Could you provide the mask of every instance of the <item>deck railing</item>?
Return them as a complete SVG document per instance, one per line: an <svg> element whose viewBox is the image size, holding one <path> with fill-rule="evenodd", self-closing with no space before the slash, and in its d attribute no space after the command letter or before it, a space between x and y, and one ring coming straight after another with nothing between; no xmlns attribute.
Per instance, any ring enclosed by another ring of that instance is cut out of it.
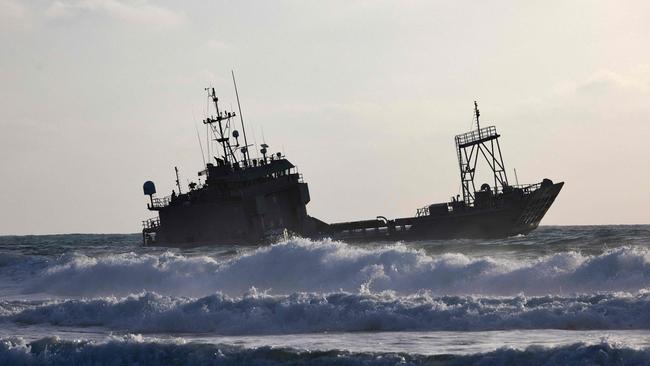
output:
<svg viewBox="0 0 650 366"><path fill-rule="evenodd" d="M428 216L430 214L429 210L429 206L427 206L417 209L416 213L416 217Z"/></svg>
<svg viewBox="0 0 650 366"><path fill-rule="evenodd" d="M171 202L171 196L165 196L167 197L157 198L153 198L151 207L154 208L162 208L168 206Z"/></svg>
<svg viewBox="0 0 650 366"><path fill-rule="evenodd" d="M145 229L155 229L159 227L160 225L160 221L159 217L156 217L152 218L142 221L143 227Z"/></svg>
<svg viewBox="0 0 650 366"><path fill-rule="evenodd" d="M455 136L457 146L471 145L473 143L480 140L490 139L498 136L495 126L491 126L485 127L479 130L475 130Z"/></svg>
<svg viewBox="0 0 650 366"><path fill-rule="evenodd" d="M517 188L522 190L525 195L529 194L541 187L541 183L535 183L537 184L517 185L507 186L510 188ZM429 216L430 214L430 208L431 204L423 207L416 210L416 217ZM498 187L497 194L503 194L503 187Z"/></svg>
<svg viewBox="0 0 650 366"><path fill-rule="evenodd" d="M528 194L540 188L541 187L541 183L537 183L535 184L517 185L513 185L509 186L509 187L522 189L521 190L525 193L523 194ZM498 193L503 193L503 187L498 187L497 192Z"/></svg>

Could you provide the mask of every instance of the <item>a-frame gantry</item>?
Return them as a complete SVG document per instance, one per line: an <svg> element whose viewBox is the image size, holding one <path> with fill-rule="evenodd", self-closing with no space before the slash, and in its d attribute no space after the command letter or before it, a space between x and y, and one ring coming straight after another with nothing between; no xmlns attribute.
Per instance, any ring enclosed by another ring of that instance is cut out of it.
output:
<svg viewBox="0 0 650 366"><path fill-rule="evenodd" d="M481 154L492 170L494 179L493 194L498 193L499 189L508 186L507 177L498 139L501 136L496 132L496 127L492 126L480 128L480 114L476 100L474 106L475 117L477 125L477 129L463 134L457 135L455 140L460 171L463 201L467 206L471 206L474 202L476 189L474 181L475 177L477 162ZM486 187L481 187L482 191Z"/></svg>

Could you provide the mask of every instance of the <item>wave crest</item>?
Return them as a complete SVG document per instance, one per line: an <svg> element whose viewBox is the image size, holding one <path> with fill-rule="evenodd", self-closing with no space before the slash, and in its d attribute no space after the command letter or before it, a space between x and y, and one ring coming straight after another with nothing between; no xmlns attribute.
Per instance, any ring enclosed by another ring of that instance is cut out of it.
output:
<svg viewBox="0 0 650 366"><path fill-rule="evenodd" d="M522 296L511 298L462 297L455 296L433 297L429 294L399 296L390 293L378 294L360 294L338 293L327 294L297 293L290 295L270 295L254 291L242 297L232 298L221 293L197 299L168 297L152 293L146 293L120 298L113 297L89 300L74 300L58 301L17 311L0 319L27 324L49 324L61 326L99 326L130 332L163 333L268 334L278 334L335 331L475 331L517 329L553 329L576 330L611 329L650 329L650 293L587 295L572 297L547 296L528 298Z"/></svg>
<svg viewBox="0 0 650 366"><path fill-rule="evenodd" d="M511 260L486 257L471 257L461 254L427 255L424 251L412 249L400 244L377 248L360 248L329 240L315 241L296 239L284 243L257 249L228 260L217 260L208 256L185 256L173 253L139 255L132 253L110 255L96 258L78 254L63 258L48 267L27 285L27 291L63 295L83 296L106 295L125 295L146 290L177 296L200 296L218 291L233 295L240 295L252 287L267 289L274 293L356 291L365 289L376 292L388 290L403 294L426 290L439 295L460 295L473 294L510 296L522 293L529 295L562 294L603 291L636 291L646 288L650 283L650 250L637 247L624 247L611 250L596 256L583 255L575 252L564 252L532 260Z"/></svg>
<svg viewBox="0 0 650 366"><path fill-rule="evenodd" d="M582 343L549 348L532 346L522 350L503 348L491 352L468 355L437 355L429 356L398 353L359 353L335 350L327 351L302 351L286 348L261 347L254 349L247 349L233 346L169 341L165 342L144 341L135 335L121 340L113 340L101 343L96 343L85 341L64 341L54 337L28 342L22 339L0 339L0 363L15 365L102 365L106 364L171 365L263 365L267 366L284 365L403 365L465 365L469 364L492 365L517 364L526 365L564 365L568 364L593 365L647 365L647 361L650 357L650 350L629 348L605 342L590 345Z"/></svg>

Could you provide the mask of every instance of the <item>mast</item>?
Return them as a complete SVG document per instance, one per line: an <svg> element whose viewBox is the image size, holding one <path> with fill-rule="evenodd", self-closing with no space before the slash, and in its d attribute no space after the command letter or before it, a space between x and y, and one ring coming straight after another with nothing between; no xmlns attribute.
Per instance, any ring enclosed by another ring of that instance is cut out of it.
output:
<svg viewBox="0 0 650 366"><path fill-rule="evenodd" d="M214 88L206 88L209 96L212 100L215 106L216 112L216 118L212 117L208 117L202 122L211 126L213 133L214 131L213 123L217 123L219 128L218 129L219 137L215 140L222 145L224 161L226 164L230 163L229 155L231 155L233 160L232 163L237 163L237 159L233 152L229 140L229 136L224 135L224 129L222 121L226 120L228 127L230 119L231 118L237 115L231 112L226 112L222 113L219 109L218 102Z"/></svg>

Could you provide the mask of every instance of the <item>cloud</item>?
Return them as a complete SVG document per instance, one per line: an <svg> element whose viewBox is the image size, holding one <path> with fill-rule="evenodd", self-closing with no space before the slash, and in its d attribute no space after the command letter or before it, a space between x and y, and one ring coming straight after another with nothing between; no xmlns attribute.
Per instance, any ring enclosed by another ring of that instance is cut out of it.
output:
<svg viewBox="0 0 650 366"><path fill-rule="evenodd" d="M27 16L27 12L24 6L20 3L13 0L0 0L0 24L1 28L14 28L19 27L22 25L26 25Z"/></svg>
<svg viewBox="0 0 650 366"><path fill-rule="evenodd" d="M46 11L46 16L53 18L65 18L79 16L86 14L97 14L106 16L123 22L142 25L152 26L160 28L177 26L184 22L184 16L162 7L152 4L147 1L119 0L70 0L66 1L56 1L50 5Z"/></svg>
<svg viewBox="0 0 650 366"><path fill-rule="evenodd" d="M571 94L587 96L594 96L603 95L614 92L628 92L638 94L646 94L650 89L650 65L641 65L625 72L615 72L610 70L604 69L595 72L581 80L566 82L559 85L556 90L560 96L566 97L567 94Z"/></svg>
<svg viewBox="0 0 650 366"><path fill-rule="evenodd" d="M603 70L594 74L576 87L576 91L580 94L599 94L618 89L630 89L642 90L644 86L639 81L608 70Z"/></svg>
<svg viewBox="0 0 650 366"><path fill-rule="evenodd" d="M225 42L217 40L210 40L206 42L205 45L207 48L217 50L221 50L229 47L229 44Z"/></svg>

